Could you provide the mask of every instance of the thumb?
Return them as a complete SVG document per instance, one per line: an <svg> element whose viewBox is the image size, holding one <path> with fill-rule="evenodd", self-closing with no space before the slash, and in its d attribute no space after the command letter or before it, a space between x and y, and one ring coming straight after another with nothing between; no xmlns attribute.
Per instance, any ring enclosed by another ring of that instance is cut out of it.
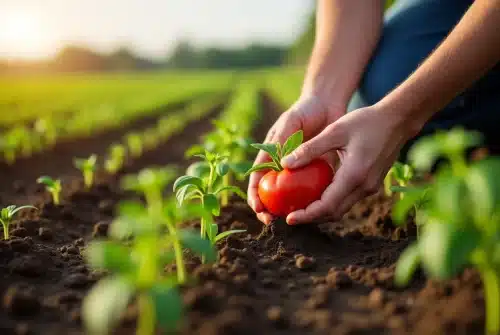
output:
<svg viewBox="0 0 500 335"><path fill-rule="evenodd" d="M306 165L315 159L332 150L342 148L345 144L344 137L338 129L335 122L327 127L319 134L301 145L288 155L281 160L281 164L286 168L297 168Z"/></svg>

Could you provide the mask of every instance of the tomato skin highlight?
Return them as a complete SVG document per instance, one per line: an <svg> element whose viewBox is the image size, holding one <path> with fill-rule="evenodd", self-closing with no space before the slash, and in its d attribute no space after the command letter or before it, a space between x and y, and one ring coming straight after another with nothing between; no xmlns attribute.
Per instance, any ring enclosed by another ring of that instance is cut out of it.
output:
<svg viewBox="0 0 500 335"><path fill-rule="evenodd" d="M268 212L277 217L285 217L289 214L297 210L306 208L311 203L321 198L322 193L332 181L333 177L333 171L329 164L323 159L315 159L305 166L295 169L285 169L279 172L272 170L265 174L261 179L259 183L258 192L259 198L266 208Z"/></svg>

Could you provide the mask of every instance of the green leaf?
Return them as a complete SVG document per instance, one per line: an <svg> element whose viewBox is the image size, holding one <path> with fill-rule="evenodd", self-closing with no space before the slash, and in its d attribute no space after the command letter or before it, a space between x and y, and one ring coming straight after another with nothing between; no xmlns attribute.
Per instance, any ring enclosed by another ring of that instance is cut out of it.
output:
<svg viewBox="0 0 500 335"><path fill-rule="evenodd" d="M461 229L459 227L445 223L433 221L426 224L423 228L423 232L418 243L423 269L431 276L438 279L446 279L456 275L469 261L472 252L477 247L481 237L480 233L470 227Z"/></svg>
<svg viewBox="0 0 500 335"><path fill-rule="evenodd" d="M204 257L208 262L214 262L217 258L217 254L210 241L204 239L198 234L191 231L183 230L179 231L181 241L184 246L192 251L197 254Z"/></svg>
<svg viewBox="0 0 500 335"><path fill-rule="evenodd" d="M24 205L26 206L21 206L16 208L16 206L13 206L10 211L10 217L12 217L18 212L25 209L33 209L38 210L38 208L30 205ZM11 207L10 205L9 207Z"/></svg>
<svg viewBox="0 0 500 335"><path fill-rule="evenodd" d="M185 201L190 199L197 193L194 185L190 184L181 187L176 193L176 197L178 205L179 206L183 206L183 205Z"/></svg>
<svg viewBox="0 0 500 335"><path fill-rule="evenodd" d="M178 327L183 315L183 307L182 298L177 288L172 286L170 283L159 283L150 288L149 293L153 302L157 321L161 329L170 331L174 330Z"/></svg>
<svg viewBox="0 0 500 335"><path fill-rule="evenodd" d="M193 176L185 175L180 177L174 182L173 189L174 192L177 192L177 190L186 185L192 185L201 190L203 190L203 181L201 178Z"/></svg>
<svg viewBox="0 0 500 335"><path fill-rule="evenodd" d="M201 145L193 145L186 151L184 156L187 158L195 156L196 154L200 154L204 152L205 148Z"/></svg>
<svg viewBox="0 0 500 335"><path fill-rule="evenodd" d="M213 243L215 243L215 239L218 233L218 230L219 228L217 224L212 222L206 222L207 234L209 238L209 240Z"/></svg>
<svg viewBox="0 0 500 335"><path fill-rule="evenodd" d="M403 224L407 217L414 208L419 206L422 200L425 195L426 189L419 189L415 188L410 191L406 191L405 196L397 201L394 205L392 211L392 218L395 224Z"/></svg>
<svg viewBox="0 0 500 335"><path fill-rule="evenodd" d="M196 162L192 164L187 168L186 173L187 175L196 177L201 178L203 178L209 175L210 171L210 167L208 163L204 161L200 161L202 162Z"/></svg>
<svg viewBox="0 0 500 335"><path fill-rule="evenodd" d="M82 318L86 329L89 334L103 335L108 334L113 330L120 320L134 292L133 286L123 278L120 277L104 278L95 285L84 299L82 306Z"/></svg>
<svg viewBox="0 0 500 335"><path fill-rule="evenodd" d="M223 239L230 235L238 233L242 233L247 231L245 230L229 230L224 232L223 232L219 234L215 237L214 243L218 242L218 241Z"/></svg>
<svg viewBox="0 0 500 335"><path fill-rule="evenodd" d="M48 187L53 188L55 186L55 182L51 177L47 176L42 176L37 179L37 183L39 183L47 186Z"/></svg>
<svg viewBox="0 0 500 335"><path fill-rule="evenodd" d="M290 136L286 141L282 149L282 156L284 157L291 153L302 144L303 140L303 132L304 131L300 130Z"/></svg>
<svg viewBox="0 0 500 335"><path fill-rule="evenodd" d="M433 212L434 213L447 222L453 224L460 224L468 219L470 211L467 210L463 211L468 207L467 198L467 190L464 180L451 176L445 175L441 175L436 178L433 187L432 197L431 201Z"/></svg>
<svg viewBox="0 0 500 335"><path fill-rule="evenodd" d="M232 171L237 174L244 175L248 170L252 168L253 162L249 161L242 161L244 162L234 163L230 163L229 166Z"/></svg>
<svg viewBox="0 0 500 335"><path fill-rule="evenodd" d="M85 255L88 262L93 268L100 269L105 269L114 272L122 273L127 272L133 269L134 265L130 257L130 252L128 248L116 243L108 241L93 241L85 251Z"/></svg>
<svg viewBox="0 0 500 335"><path fill-rule="evenodd" d="M241 198L246 199L247 197L246 195L239 187L235 186L225 186L221 187L214 192L216 195L224 191L229 191L234 193L241 197Z"/></svg>
<svg viewBox="0 0 500 335"><path fill-rule="evenodd" d="M429 171L441 153L439 143L434 137L430 136L421 139L414 144L409 151L408 155L410 161L414 167L418 170L425 171Z"/></svg>
<svg viewBox="0 0 500 335"><path fill-rule="evenodd" d="M395 275L394 279L395 281L395 285L401 287L407 285L413 276L420 262L420 253L419 248L417 242L407 247L400 256L397 262L395 271Z"/></svg>
<svg viewBox="0 0 500 335"><path fill-rule="evenodd" d="M459 153L465 153L465 149L466 150L482 143L483 137L479 132L471 131L466 131L462 127L458 126L443 134L443 139L440 143L443 149L443 151L449 154L452 153L458 154Z"/></svg>
<svg viewBox="0 0 500 335"><path fill-rule="evenodd" d="M229 165L225 162L221 162L216 165L216 171L217 175L221 176L221 177L225 175L229 172Z"/></svg>
<svg viewBox="0 0 500 335"><path fill-rule="evenodd" d="M470 198L472 205L471 209L477 221L483 224L493 223L495 217L497 217L500 213L500 180L499 176L500 170L500 158L494 157L496 158L487 158L473 164L470 169L466 179L467 186L470 193Z"/></svg>
<svg viewBox="0 0 500 335"><path fill-rule="evenodd" d="M203 197L203 205L205 209L213 214L213 215L218 216L220 213L220 205L217 198L214 194L204 194Z"/></svg>
<svg viewBox="0 0 500 335"><path fill-rule="evenodd" d="M278 155L278 148L276 144L263 144L255 143L251 146L257 149L262 150L268 153L271 158L274 162L278 164L280 160L280 158Z"/></svg>
<svg viewBox="0 0 500 335"><path fill-rule="evenodd" d="M273 162L270 162L266 163L258 164L254 166L244 174L247 176L251 174L253 172L263 170L267 170L271 169L276 171L280 171L280 170L277 165Z"/></svg>

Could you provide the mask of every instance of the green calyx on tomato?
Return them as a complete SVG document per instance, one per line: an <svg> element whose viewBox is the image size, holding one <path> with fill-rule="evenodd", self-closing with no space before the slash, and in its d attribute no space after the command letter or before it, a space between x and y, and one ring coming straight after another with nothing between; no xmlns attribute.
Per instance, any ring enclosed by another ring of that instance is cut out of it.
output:
<svg viewBox="0 0 500 335"><path fill-rule="evenodd" d="M333 176L333 171L329 164L323 159L315 159L308 164L302 167L294 169L283 168L280 162L282 158L290 154L302 144L303 138L303 132L300 130L289 137L283 145L279 143L267 144L252 144L252 146L269 154L271 162L264 163L256 165L246 172L247 175L256 171L267 170L271 170L262 177L259 183L258 194L261 201L269 212L278 217L285 217L289 214L297 210L306 208L311 203L319 199L326 188L331 183Z"/></svg>

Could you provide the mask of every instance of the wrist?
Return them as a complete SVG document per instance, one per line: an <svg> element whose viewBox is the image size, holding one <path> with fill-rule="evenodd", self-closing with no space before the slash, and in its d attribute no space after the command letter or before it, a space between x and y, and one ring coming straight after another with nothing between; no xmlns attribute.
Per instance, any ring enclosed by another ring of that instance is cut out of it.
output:
<svg viewBox="0 0 500 335"><path fill-rule="evenodd" d="M429 113L426 113L422 103L418 99L418 97L407 94L398 88L376 103L377 108L384 112L387 116L392 119L404 129L408 135L408 140L419 134L423 127L430 117Z"/></svg>

